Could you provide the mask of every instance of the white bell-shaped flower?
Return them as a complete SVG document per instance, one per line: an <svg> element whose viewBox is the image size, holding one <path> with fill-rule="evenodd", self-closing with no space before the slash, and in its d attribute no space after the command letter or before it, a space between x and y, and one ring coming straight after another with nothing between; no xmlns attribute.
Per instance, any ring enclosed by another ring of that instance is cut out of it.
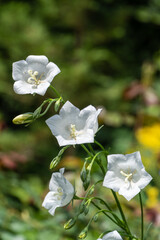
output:
<svg viewBox="0 0 160 240"><path fill-rule="evenodd" d="M81 111L76 107L68 101L63 105L63 106L60 111L59 115L57 114L53 116L46 120L46 123L50 129L52 133L57 139L58 142L60 146L71 145L87 143L93 143L94 141L94 136L98 129L98 121L97 119L101 109L96 110L92 105L90 105L82 110Z"/></svg>
<svg viewBox="0 0 160 240"><path fill-rule="evenodd" d="M152 177L146 172L141 160L141 157L140 152L133 152L135 153L125 155L119 154L108 155L108 170L106 174L103 182L103 186L109 188L123 196L129 201L130 200L136 195L140 192L140 190L147 186L152 179Z"/></svg>
<svg viewBox="0 0 160 240"><path fill-rule="evenodd" d="M49 62L47 57L42 55L37 56L33 55L31 55L26 58L26 60L21 60L13 63L13 65L12 76L15 81L14 86L14 91L18 94L32 94L36 93L40 95L44 95L46 91L53 79L60 71L60 70L57 65L52 62Z"/></svg>
<svg viewBox="0 0 160 240"><path fill-rule="evenodd" d="M123 240L118 232L116 230L114 231L113 231L104 235L102 239L100 238L96 240Z"/></svg>
<svg viewBox="0 0 160 240"><path fill-rule="evenodd" d="M73 199L74 193L74 188L70 182L63 176L64 170L64 168L62 168L57 172L53 173L49 184L49 190L50 190L46 196L42 204L43 207L49 210L50 215L54 215L55 211L56 208L65 206Z"/></svg>

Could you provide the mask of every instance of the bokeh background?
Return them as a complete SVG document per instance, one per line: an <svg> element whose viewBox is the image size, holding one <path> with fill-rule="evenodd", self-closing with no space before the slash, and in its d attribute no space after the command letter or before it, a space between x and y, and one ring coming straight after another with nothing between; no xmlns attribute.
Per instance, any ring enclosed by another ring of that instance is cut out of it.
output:
<svg viewBox="0 0 160 240"><path fill-rule="evenodd" d="M97 139L112 153L128 153L140 150L145 168L154 178L152 182L143 192L143 197L145 209L145 229L149 227L147 239L160 240L160 142L160 0L154 0L80 0L38 0L16 1L0 0L0 140L0 240L69 240L76 239L79 232L85 227L88 220L93 214L94 208L90 211L86 218L82 215L73 229L65 231L62 224L75 215L71 205L66 208L57 209L54 217L50 216L45 208L40 207L43 199L48 190L48 183L52 172L49 168L50 161L55 157L59 149L57 142L46 125L45 120L55 113L53 107L45 116L27 127L13 125L12 120L16 115L26 112L32 112L48 97L54 97L50 88L45 96L18 95L13 92L12 66L13 62L24 59L29 55L45 55L59 66L61 73L55 77L52 83L62 94L65 100L69 99L77 107L82 108L90 104L99 107L104 107L99 119L100 125L105 125L97 135ZM79 175L85 153L78 147L76 149L69 148L58 167L65 166L67 175L70 180L74 179L75 184L80 195L83 195L79 179ZM138 235L140 230L140 210L137 196L129 203L121 196L122 203L132 230ZM116 228L103 217L101 217L98 223L92 223L87 239L97 239L101 232ZM108 189L97 190L97 194L102 194L115 207L114 203ZM101 177L99 170L95 165L93 172L93 180ZM76 202L73 207L77 207Z"/></svg>

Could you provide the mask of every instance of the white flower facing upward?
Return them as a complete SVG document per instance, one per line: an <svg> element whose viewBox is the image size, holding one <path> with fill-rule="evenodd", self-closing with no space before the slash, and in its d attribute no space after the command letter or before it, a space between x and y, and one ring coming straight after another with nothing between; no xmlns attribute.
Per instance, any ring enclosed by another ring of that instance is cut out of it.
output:
<svg viewBox="0 0 160 240"><path fill-rule="evenodd" d="M40 95L44 95L46 91L53 79L60 71L60 70L57 65L52 62L49 62L47 57L42 55L37 56L33 55L31 55L26 58L26 60L21 60L13 63L13 65L12 76L15 81L14 86L14 91L18 94L32 94L36 93Z"/></svg>
<svg viewBox="0 0 160 240"><path fill-rule="evenodd" d="M130 200L136 195L152 180L152 177L146 172L141 160L140 152L133 152L135 153L125 155L119 154L108 155L108 170L106 174L102 185L113 190L121 195L123 195L128 201Z"/></svg>
<svg viewBox="0 0 160 240"><path fill-rule="evenodd" d="M56 208L66 206L72 199L74 195L74 189L71 183L63 176L64 170L64 168L62 168L57 172L53 173L49 184L49 190L50 190L46 196L42 204L43 207L49 210L50 215L54 215L55 211Z"/></svg>
<svg viewBox="0 0 160 240"><path fill-rule="evenodd" d="M63 106L60 111L59 115L57 114L53 116L46 120L46 123L50 129L52 133L57 139L58 142L60 146L71 145L87 143L93 143L94 141L94 136L98 129L98 121L97 119L101 109L96 110L92 105L90 105L82 110L80 111L76 106L72 105L68 100Z"/></svg>
<svg viewBox="0 0 160 240"><path fill-rule="evenodd" d="M109 233L105 235L104 235L102 239L100 238L96 240L123 240L120 235L117 231L114 231Z"/></svg>

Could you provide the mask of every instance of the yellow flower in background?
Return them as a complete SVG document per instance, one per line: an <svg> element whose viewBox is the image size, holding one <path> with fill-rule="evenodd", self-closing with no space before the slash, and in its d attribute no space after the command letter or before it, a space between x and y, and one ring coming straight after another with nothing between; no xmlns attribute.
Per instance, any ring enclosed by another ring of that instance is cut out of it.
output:
<svg viewBox="0 0 160 240"><path fill-rule="evenodd" d="M158 199L159 191L157 187L155 187L149 186L146 191L147 197L148 195L148 200L146 201L146 205L149 209L150 208L156 207L156 206L158 203Z"/></svg>
<svg viewBox="0 0 160 240"><path fill-rule="evenodd" d="M153 151L157 153L158 152L160 152L160 124L158 123L157 123L150 126L146 126L137 130L135 134L136 134L136 137L139 143L143 145L144 147L148 148Z"/></svg>

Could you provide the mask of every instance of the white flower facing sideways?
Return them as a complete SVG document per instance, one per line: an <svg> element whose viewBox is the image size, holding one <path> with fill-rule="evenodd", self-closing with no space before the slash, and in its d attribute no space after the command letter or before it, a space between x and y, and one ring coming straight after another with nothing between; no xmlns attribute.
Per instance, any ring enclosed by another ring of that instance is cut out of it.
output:
<svg viewBox="0 0 160 240"><path fill-rule="evenodd" d="M93 143L94 141L94 136L98 129L98 121L97 119L101 109L96 110L92 105L90 105L80 111L80 110L68 101L63 105L63 106L60 111L59 115L57 114L53 116L46 120L46 123L50 129L52 133L57 139L58 142L60 146L71 145L87 143Z"/></svg>
<svg viewBox="0 0 160 240"><path fill-rule="evenodd" d="M108 155L108 170L106 174L103 182L103 186L109 188L123 196L129 201L130 200L136 195L140 192L140 190L147 186L152 179L152 177L146 172L141 160L141 156L139 151L133 153L124 155L120 154L118 154Z"/></svg>
<svg viewBox="0 0 160 240"><path fill-rule="evenodd" d="M105 235L104 235L102 239L100 238L96 240L123 240L118 232L116 230L114 231L109 233Z"/></svg>
<svg viewBox="0 0 160 240"><path fill-rule="evenodd" d="M64 170L64 168L61 168L59 171L52 174L51 179L49 185L49 190L50 190L46 196L42 204L43 207L49 210L50 215L54 215L55 211L56 208L65 206L73 199L74 193L74 189L71 183L63 176Z"/></svg>
<svg viewBox="0 0 160 240"><path fill-rule="evenodd" d="M12 76L15 81L14 86L14 91L18 94L32 94L36 93L40 95L44 95L46 91L53 79L60 71L60 70L57 65L52 62L49 62L47 57L42 55L31 55L26 58L26 60L21 60L13 63Z"/></svg>

